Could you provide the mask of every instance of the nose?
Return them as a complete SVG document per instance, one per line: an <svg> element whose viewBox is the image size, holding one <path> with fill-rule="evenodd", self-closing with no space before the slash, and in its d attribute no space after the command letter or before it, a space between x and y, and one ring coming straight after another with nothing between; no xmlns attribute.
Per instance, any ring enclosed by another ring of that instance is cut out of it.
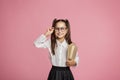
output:
<svg viewBox="0 0 120 80"><path fill-rule="evenodd" d="M58 31L58 32L62 32L60 28Z"/></svg>

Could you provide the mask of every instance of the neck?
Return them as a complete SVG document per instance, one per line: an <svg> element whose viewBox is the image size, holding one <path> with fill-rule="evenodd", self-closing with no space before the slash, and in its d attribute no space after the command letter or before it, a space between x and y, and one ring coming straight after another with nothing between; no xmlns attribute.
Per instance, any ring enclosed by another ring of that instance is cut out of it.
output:
<svg viewBox="0 0 120 80"><path fill-rule="evenodd" d="M62 43L64 40L64 38L58 38L57 40Z"/></svg>

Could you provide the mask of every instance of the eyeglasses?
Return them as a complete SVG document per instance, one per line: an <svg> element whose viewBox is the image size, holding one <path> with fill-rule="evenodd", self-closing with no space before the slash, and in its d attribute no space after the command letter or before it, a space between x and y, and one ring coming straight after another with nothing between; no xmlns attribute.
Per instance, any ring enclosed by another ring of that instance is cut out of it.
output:
<svg viewBox="0 0 120 80"><path fill-rule="evenodd" d="M57 27L56 26L55 31L57 31L61 30L62 32L66 30L64 29L68 29L63 27L59 28Z"/></svg>

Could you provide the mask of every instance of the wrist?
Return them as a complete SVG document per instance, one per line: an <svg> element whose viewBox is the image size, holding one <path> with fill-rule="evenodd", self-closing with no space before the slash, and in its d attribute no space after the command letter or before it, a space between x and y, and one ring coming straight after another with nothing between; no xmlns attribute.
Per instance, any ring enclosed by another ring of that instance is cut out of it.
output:
<svg viewBox="0 0 120 80"><path fill-rule="evenodd" d="M44 35L47 37L50 35L46 32Z"/></svg>

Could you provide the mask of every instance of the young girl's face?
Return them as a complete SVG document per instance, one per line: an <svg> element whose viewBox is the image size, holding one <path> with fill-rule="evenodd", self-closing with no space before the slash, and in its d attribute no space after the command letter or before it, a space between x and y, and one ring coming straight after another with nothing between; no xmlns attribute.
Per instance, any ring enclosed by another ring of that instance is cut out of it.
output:
<svg viewBox="0 0 120 80"><path fill-rule="evenodd" d="M64 22L60 21L61 22L57 22L55 28L55 36L60 39L65 37L65 36L67 32L67 27Z"/></svg>

